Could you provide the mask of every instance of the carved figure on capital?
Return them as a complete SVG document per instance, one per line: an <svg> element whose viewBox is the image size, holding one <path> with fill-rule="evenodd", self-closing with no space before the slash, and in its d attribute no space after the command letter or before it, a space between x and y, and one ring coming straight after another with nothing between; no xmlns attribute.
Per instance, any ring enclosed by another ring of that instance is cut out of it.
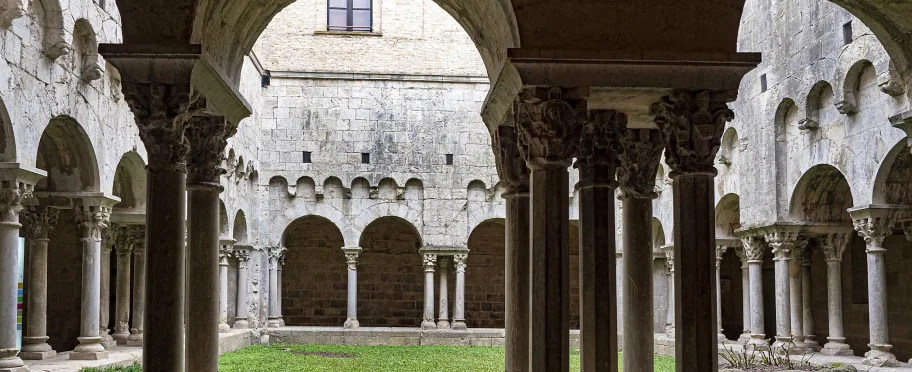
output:
<svg viewBox="0 0 912 372"><path fill-rule="evenodd" d="M23 208L22 202L26 199L32 197L32 186L23 183L15 182L8 185L4 185L0 190L0 213L2 213L4 218L9 219L16 217Z"/></svg>
<svg viewBox="0 0 912 372"><path fill-rule="evenodd" d="M728 248L728 246L722 245L717 245L716 248L716 268L720 267L725 253L727 252Z"/></svg>
<svg viewBox="0 0 912 372"><path fill-rule="evenodd" d="M49 231L55 227L58 223L59 211L58 209L40 206L30 206L20 212L21 221L23 225L24 236L29 239L47 239L49 235Z"/></svg>
<svg viewBox="0 0 912 372"><path fill-rule="evenodd" d="M581 130L577 160L574 166L579 169L584 182L587 181L617 188L617 183L614 177L617 169L621 164L619 157L624 150L622 143L623 134L627 125L627 115L614 110L593 110L589 112L588 120L583 123Z"/></svg>
<svg viewBox="0 0 912 372"><path fill-rule="evenodd" d="M520 148L522 156L530 167L543 166L569 166L572 159L577 156L578 144L583 124L586 120L586 101L579 98L570 98L573 90L554 87L549 89L543 88L533 88L525 90L518 101L515 125L517 129L517 137L521 144Z"/></svg>
<svg viewBox="0 0 912 372"><path fill-rule="evenodd" d="M658 197L655 186L656 175L665 144L661 131L652 129L625 129L620 138L623 149L620 159L620 167L617 172L621 190L621 197L625 198L646 199L654 199Z"/></svg>
<svg viewBox="0 0 912 372"><path fill-rule="evenodd" d="M186 136L191 148L188 164L188 184L205 184L222 189L219 184L221 175L226 174L227 170L221 167L228 138L236 132L236 127L229 126L224 116L216 116L203 113L198 113L187 119Z"/></svg>
<svg viewBox="0 0 912 372"><path fill-rule="evenodd" d="M521 193L528 192L530 171L526 163L521 154L527 150L520 149L522 144L517 137L516 129L513 127L502 126L498 128L498 134L497 139L500 162L498 165L502 174L502 178L506 184L507 188L504 193Z"/></svg>
<svg viewBox="0 0 912 372"><path fill-rule="evenodd" d="M652 106L651 111L655 118L655 124L665 133L666 149L666 162L673 170L672 177L682 174L709 174L715 176L717 172L714 161L721 144L721 139L726 123L734 119L734 114L724 100L716 98L707 90L693 91L678 89Z"/></svg>
<svg viewBox="0 0 912 372"><path fill-rule="evenodd" d="M107 208L99 207L89 207L79 206L75 214L76 216L76 222L83 230L83 239L90 239L96 241L102 241L102 232L109 227L109 221L110 213Z"/></svg>
<svg viewBox="0 0 912 372"><path fill-rule="evenodd" d="M663 247L665 258L664 266L666 271L666 275L672 275L674 272L674 251L673 246Z"/></svg>
<svg viewBox="0 0 912 372"><path fill-rule="evenodd" d="M185 137L186 123L187 119L186 115L191 105L191 96L189 92L189 88L182 85L169 85L158 83L148 83L124 82L123 90L125 99L134 115L139 131L140 136L149 154L149 169L154 170L176 171L186 173L187 157L190 151L190 146Z"/></svg>
<svg viewBox="0 0 912 372"><path fill-rule="evenodd" d="M850 242L850 233L846 232L847 233L830 233L818 238L820 248L827 262L838 262L842 261L842 257Z"/></svg>

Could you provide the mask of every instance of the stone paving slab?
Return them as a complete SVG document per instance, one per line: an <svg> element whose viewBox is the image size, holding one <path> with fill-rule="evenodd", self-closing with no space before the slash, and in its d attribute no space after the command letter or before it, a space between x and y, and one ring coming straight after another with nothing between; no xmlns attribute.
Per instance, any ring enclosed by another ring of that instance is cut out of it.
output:
<svg viewBox="0 0 912 372"><path fill-rule="evenodd" d="M833 363L840 363L848 365L851 365L860 371L881 372L904 371L912 371L912 365L903 362L901 367L895 367L891 368L885 367L876 367L866 366L861 364L864 358L859 356L831 356L815 352L810 360L811 364L818 365L825 365ZM729 342L725 344L725 348L730 348L736 352L740 352L742 349L742 345L734 342ZM793 357L792 360L798 360L798 358Z"/></svg>

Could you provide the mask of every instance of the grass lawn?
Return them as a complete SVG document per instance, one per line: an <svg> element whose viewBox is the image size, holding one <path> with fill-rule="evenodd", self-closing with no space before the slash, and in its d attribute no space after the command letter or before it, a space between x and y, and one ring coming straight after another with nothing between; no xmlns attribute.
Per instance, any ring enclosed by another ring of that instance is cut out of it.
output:
<svg viewBox="0 0 912 372"><path fill-rule="evenodd" d="M400 372L463 371L480 372L484 371L499 372L504 370L504 348L468 347L420 346L377 346L369 347L347 346L293 345L276 345L262 346L258 345L220 356L219 371L230 372L335 372L339 371L352 372ZM674 371L674 358L655 356L655 371ZM132 367L136 369L84 369L83 372L139 372L140 368ZM572 350L570 362L570 371L579 371L579 354L577 350Z"/></svg>

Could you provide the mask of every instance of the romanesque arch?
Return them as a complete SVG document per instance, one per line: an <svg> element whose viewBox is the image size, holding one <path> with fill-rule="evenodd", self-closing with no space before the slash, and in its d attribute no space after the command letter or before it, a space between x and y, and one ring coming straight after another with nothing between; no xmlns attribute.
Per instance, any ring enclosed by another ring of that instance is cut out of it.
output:
<svg viewBox="0 0 912 372"><path fill-rule="evenodd" d="M822 80L814 84L811 88L806 99L806 113L805 118L799 120L799 127L802 129L814 129L821 126L825 126L836 119L836 110L834 102L834 91L829 82Z"/></svg>
<svg viewBox="0 0 912 372"><path fill-rule="evenodd" d="M283 234L282 244L287 250L282 279L282 310L287 326L341 326L346 320L347 293L345 284L347 280L346 258L342 250L344 240L341 231L333 222L320 216L308 215L296 219L287 226Z"/></svg>
<svg viewBox="0 0 912 372"><path fill-rule="evenodd" d="M912 190L909 186L912 182L912 155L908 146L907 140L903 139L892 148L882 161L874 182L872 199L874 204L889 204L912 205Z"/></svg>
<svg viewBox="0 0 912 372"><path fill-rule="evenodd" d="M122 199L114 208L114 213L121 211L134 211L144 213L146 206L146 178L145 163L141 156L133 151L124 154L119 162L115 171L114 182L112 190L114 195Z"/></svg>
<svg viewBox="0 0 912 372"><path fill-rule="evenodd" d="M505 311L505 227L503 219L490 219L481 223L470 232L467 246L469 250L467 265L465 295L466 324L470 328L504 328Z"/></svg>
<svg viewBox="0 0 912 372"><path fill-rule="evenodd" d="M39 142L36 163L37 167L48 172L48 177L36 185L36 191L66 192L100 191L100 177L94 148L84 129L74 118L60 116L52 119L44 131Z"/></svg>
<svg viewBox="0 0 912 372"><path fill-rule="evenodd" d="M358 316L361 326L396 326L415 327L420 325L423 317L424 281L423 262L419 251L423 243L418 230L407 220L397 217L382 217L373 221L363 230L359 245L363 250L359 258L358 275Z"/></svg>
<svg viewBox="0 0 912 372"><path fill-rule="evenodd" d="M853 206L852 192L846 179L842 172L831 165L823 164L809 168L800 179L795 187L791 197L789 212L792 219L798 221L831 222L843 222L848 224L851 220L847 210Z"/></svg>
<svg viewBox="0 0 912 372"><path fill-rule="evenodd" d="M245 214L243 210L238 210L235 216L232 230L233 238L238 245L245 245L249 243L248 225L246 219Z"/></svg>
<svg viewBox="0 0 912 372"><path fill-rule="evenodd" d="M740 215L740 199L738 194L731 193L723 196L717 204L715 208L716 213L716 234L717 238L735 238L735 231L741 228Z"/></svg>
<svg viewBox="0 0 912 372"><path fill-rule="evenodd" d="M225 237L229 236L229 232L228 227L229 226L227 209L226 208L223 200L220 197L219 202L219 227L220 237Z"/></svg>
<svg viewBox="0 0 912 372"><path fill-rule="evenodd" d="M0 99L0 162L15 162L17 159L16 142L14 134L12 122L4 102Z"/></svg>

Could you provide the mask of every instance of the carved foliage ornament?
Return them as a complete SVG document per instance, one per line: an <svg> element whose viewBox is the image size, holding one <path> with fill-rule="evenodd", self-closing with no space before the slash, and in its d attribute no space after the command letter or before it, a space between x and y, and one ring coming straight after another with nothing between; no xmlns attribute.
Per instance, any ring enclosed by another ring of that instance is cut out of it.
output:
<svg viewBox="0 0 912 372"><path fill-rule="evenodd" d="M33 239L47 239L49 232L57 223L59 215L59 211L53 208L32 206L24 209L20 214L23 225L24 234L26 238Z"/></svg>
<svg viewBox="0 0 912 372"><path fill-rule="evenodd" d="M810 240L806 238L799 238L796 242L794 250L792 252L792 259L800 262L803 264L810 264L811 257L812 251L810 245Z"/></svg>
<svg viewBox="0 0 912 372"><path fill-rule="evenodd" d="M716 248L716 266L719 267L723 258L724 254L728 251L728 246L722 245L717 245Z"/></svg>
<svg viewBox="0 0 912 372"><path fill-rule="evenodd" d="M184 136L185 132L186 119L185 115L191 103L190 95L175 85L168 85L157 83L146 84L130 82L124 82L124 91L125 99L134 115L139 129L140 136L149 154L149 169L171 171L186 172L187 157L190 147Z"/></svg>
<svg viewBox="0 0 912 372"><path fill-rule="evenodd" d="M824 254L826 261L831 262L838 262L842 261L842 256L846 249L850 241L850 237L848 233L830 233L832 234L827 234L819 238L820 246L821 249Z"/></svg>
<svg viewBox="0 0 912 372"><path fill-rule="evenodd" d="M14 220L18 217L18 213L23 209L22 201L28 198L32 197L32 187L26 184L18 182L14 182L7 184L5 181L3 186L0 190L0 212L7 221Z"/></svg>
<svg viewBox="0 0 912 372"><path fill-rule="evenodd" d="M776 232L771 232L766 234L766 238L774 256L774 260L789 260L791 257L791 252L795 249L797 241L797 234L793 232L778 231Z"/></svg>
<svg viewBox="0 0 912 372"><path fill-rule="evenodd" d="M765 251L767 247L766 243L762 237L748 237L742 239L742 244L745 256L748 261L762 261L764 256Z"/></svg>
<svg viewBox="0 0 912 372"><path fill-rule="evenodd" d="M452 256L453 263L457 273L465 273L466 268L467 254L456 254Z"/></svg>
<svg viewBox="0 0 912 372"><path fill-rule="evenodd" d="M101 241L102 237L102 231L108 228L109 224L109 218L110 214L102 208L94 207L77 207L76 216L76 222L83 230L83 240L88 239L94 241Z"/></svg>
<svg viewBox="0 0 912 372"><path fill-rule="evenodd" d="M586 106L584 101L578 100L573 102L563 99L559 88L555 88L545 97L533 97L526 99L520 99L517 105L517 114L515 124L517 126L518 138L521 143L522 156L530 165L534 164L543 165L551 163L562 163L568 166L570 161L577 155L577 149L580 133L585 116Z"/></svg>
<svg viewBox="0 0 912 372"><path fill-rule="evenodd" d="M503 176L508 188L507 192L524 192L528 191L529 183L529 169L521 154L527 151L519 149L522 145L517 138L516 128L511 127L502 126L498 128L498 148Z"/></svg>
<svg viewBox="0 0 912 372"><path fill-rule="evenodd" d="M134 252L138 254L142 254L145 253L145 226L141 225L133 225L131 226L126 226L124 229L124 234L127 234L125 239L129 245L130 244Z"/></svg>
<svg viewBox="0 0 912 372"><path fill-rule="evenodd" d="M666 145L666 163L673 169L673 176L677 174L705 174L716 175L717 171L714 166L714 160L721 144L721 139L725 125L734 118L734 114L724 102L713 100L708 90L700 91L676 90L652 106L652 112L655 116L655 123L665 133Z"/></svg>
<svg viewBox="0 0 912 372"><path fill-rule="evenodd" d="M245 249L238 249L234 251L234 256L237 258L238 262L238 268L246 268L249 258L250 254L249 250Z"/></svg>
<svg viewBox="0 0 912 372"><path fill-rule="evenodd" d="M359 254L355 253L347 253L345 254L346 258L347 267L349 271L356 271L357 269L358 260Z"/></svg>
<svg viewBox="0 0 912 372"><path fill-rule="evenodd" d="M598 181L605 181L613 183L615 171L620 164L619 156L624 150L622 143L622 136L627 124L627 115L613 110L594 110L589 113L588 120L584 122L581 129L577 159L575 167L581 169L581 176ZM611 186L616 187L616 183Z"/></svg>
<svg viewBox="0 0 912 372"><path fill-rule="evenodd" d="M622 198L654 199L658 197L655 187L655 180L664 144L661 131L651 129L627 129L621 139L621 143L623 147L623 152L620 157L621 166L618 170L618 176L620 183Z"/></svg>
<svg viewBox="0 0 912 372"><path fill-rule="evenodd" d="M672 249L665 249L664 251L665 259L666 257L664 264L666 272L669 275L674 272L674 250Z"/></svg>
<svg viewBox="0 0 912 372"><path fill-rule="evenodd" d="M886 238L892 234L892 230L894 223L893 219L878 217L869 217L853 220L854 228L865 241L867 246L866 252L883 251L883 243Z"/></svg>
<svg viewBox="0 0 912 372"><path fill-rule="evenodd" d="M435 254L424 254L423 257L423 264L425 268L425 271L433 271L435 265L437 261L437 255Z"/></svg>
<svg viewBox="0 0 912 372"><path fill-rule="evenodd" d="M191 146L191 151L188 166L188 184L207 184L222 188L219 186L220 176L227 172L221 165L224 159L224 154L229 135L228 126L224 116L197 115L189 118L186 129L186 137Z"/></svg>

